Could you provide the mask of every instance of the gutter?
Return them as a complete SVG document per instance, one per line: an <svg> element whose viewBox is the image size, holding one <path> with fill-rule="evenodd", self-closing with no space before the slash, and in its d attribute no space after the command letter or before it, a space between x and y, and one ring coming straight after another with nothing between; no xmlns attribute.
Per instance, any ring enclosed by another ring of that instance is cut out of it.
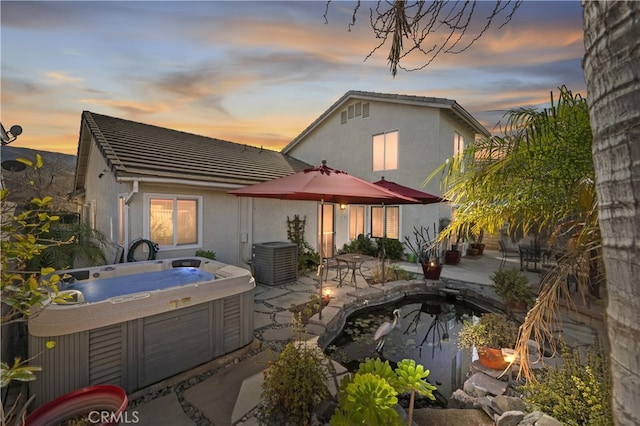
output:
<svg viewBox="0 0 640 426"><path fill-rule="evenodd" d="M203 187L222 189L235 189L245 187L246 185L221 183L189 180L185 179L172 179L153 177L117 177L116 182L134 182L134 188L137 193L137 186L138 182L149 183L172 184Z"/></svg>

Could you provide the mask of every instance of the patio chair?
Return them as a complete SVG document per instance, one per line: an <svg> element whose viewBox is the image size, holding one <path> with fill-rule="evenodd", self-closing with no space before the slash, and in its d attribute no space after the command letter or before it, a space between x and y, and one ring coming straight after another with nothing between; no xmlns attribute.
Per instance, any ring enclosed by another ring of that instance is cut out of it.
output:
<svg viewBox="0 0 640 426"><path fill-rule="evenodd" d="M498 242L502 257L499 269L500 268L501 270L504 266L506 262L506 258L510 256L517 257L521 256L520 255L520 251L516 248L509 248L504 241L500 240Z"/></svg>

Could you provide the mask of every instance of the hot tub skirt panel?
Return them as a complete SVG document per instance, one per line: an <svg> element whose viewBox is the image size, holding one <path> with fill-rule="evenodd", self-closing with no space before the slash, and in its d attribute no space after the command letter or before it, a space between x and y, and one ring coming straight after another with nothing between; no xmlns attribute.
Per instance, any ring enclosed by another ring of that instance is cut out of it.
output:
<svg viewBox="0 0 640 426"><path fill-rule="evenodd" d="M35 396L34 408L39 406L56 397L79 388L96 384L113 384L121 386L128 392L132 392L234 351L253 342L253 289L244 293L170 311L106 326L62 335L40 336L29 335L29 356L36 356L34 362L42 366L42 371L36 374L38 379L29 383L30 393ZM46 341L56 341L54 349L45 349Z"/></svg>

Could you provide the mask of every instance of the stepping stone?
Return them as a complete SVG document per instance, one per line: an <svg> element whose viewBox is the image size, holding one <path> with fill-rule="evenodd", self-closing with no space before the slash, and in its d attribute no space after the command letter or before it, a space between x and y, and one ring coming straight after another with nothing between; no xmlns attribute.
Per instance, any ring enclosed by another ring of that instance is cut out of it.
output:
<svg viewBox="0 0 640 426"><path fill-rule="evenodd" d="M269 289L258 294L254 294L254 300L259 301L263 301L272 299L281 296L285 294L290 293L290 290L274 287Z"/></svg>
<svg viewBox="0 0 640 426"><path fill-rule="evenodd" d="M282 327L284 328L271 329L265 330L262 334L262 339L268 341L279 341L290 340L292 337L292 331L291 327Z"/></svg>
<svg viewBox="0 0 640 426"><path fill-rule="evenodd" d="M263 313L254 311L254 329L258 329L265 326L273 324L273 322L271 319L271 314Z"/></svg>

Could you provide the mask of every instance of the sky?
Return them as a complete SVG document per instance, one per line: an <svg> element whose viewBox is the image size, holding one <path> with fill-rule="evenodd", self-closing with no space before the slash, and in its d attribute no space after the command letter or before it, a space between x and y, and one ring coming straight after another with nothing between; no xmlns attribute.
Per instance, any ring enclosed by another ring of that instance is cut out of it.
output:
<svg viewBox="0 0 640 426"><path fill-rule="evenodd" d="M494 133L497 122L511 108L548 106L552 92L564 85L574 92L587 96L581 63L584 52L580 1L524 1L508 24L500 28L504 14L465 52L439 56L427 68L411 72L399 71L395 78L389 73L387 45L367 57L378 43L369 24L369 9L377 4L362 1L354 27L348 30L356 1L332 1L325 19L326 2L308 1L177 1L0 1L1 83L0 118L6 130L18 123L24 131L11 145L76 155L81 115L84 110L225 140L279 150L294 138L349 90L452 98ZM495 1L479 2L472 27L479 29ZM413 57L406 63L420 65L425 56Z"/></svg>

